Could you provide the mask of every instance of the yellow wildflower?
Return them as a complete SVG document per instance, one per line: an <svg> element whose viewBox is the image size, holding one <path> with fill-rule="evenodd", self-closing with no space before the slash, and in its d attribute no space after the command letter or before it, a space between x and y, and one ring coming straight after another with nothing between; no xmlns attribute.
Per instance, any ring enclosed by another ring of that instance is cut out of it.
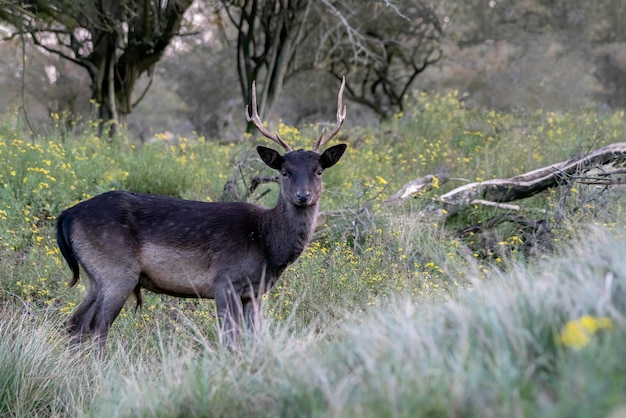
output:
<svg viewBox="0 0 626 418"><path fill-rule="evenodd" d="M560 340L563 345L576 349L579 349L587 345L590 341L592 336L601 328L613 328L613 322L611 318L605 317L596 317L585 315L579 319L570 321L565 325L560 334Z"/></svg>

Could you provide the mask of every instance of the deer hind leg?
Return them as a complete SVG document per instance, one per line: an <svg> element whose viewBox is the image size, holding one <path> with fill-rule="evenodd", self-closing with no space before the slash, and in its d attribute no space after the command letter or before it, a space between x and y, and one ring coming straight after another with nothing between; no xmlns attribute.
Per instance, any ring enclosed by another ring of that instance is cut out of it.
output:
<svg viewBox="0 0 626 418"><path fill-rule="evenodd" d="M110 327L115 319L119 314L129 296L134 293L139 281L139 265L125 266L108 266L107 270L91 267L85 268L91 280L91 286L88 295L68 322L68 328L70 332L72 343L80 342L85 335L89 336L104 349Z"/></svg>
<svg viewBox="0 0 626 418"><path fill-rule="evenodd" d="M246 326L249 332L253 334L258 334L261 330L263 326L263 322L261 312L261 303L262 301L261 296L257 298L249 298L242 300L243 308L243 316L245 320Z"/></svg>
<svg viewBox="0 0 626 418"><path fill-rule="evenodd" d="M90 282L90 286L87 294L85 298L67 322L65 327L70 335L70 344L73 345L79 344L82 340L84 335L91 335L93 331L92 326L96 311L96 302L99 291L97 282L89 274Z"/></svg>

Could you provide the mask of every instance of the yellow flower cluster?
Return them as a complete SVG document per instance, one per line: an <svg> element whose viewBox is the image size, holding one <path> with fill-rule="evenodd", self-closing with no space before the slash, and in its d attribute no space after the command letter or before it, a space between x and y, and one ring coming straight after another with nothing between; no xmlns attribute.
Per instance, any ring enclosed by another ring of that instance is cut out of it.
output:
<svg viewBox="0 0 626 418"><path fill-rule="evenodd" d="M576 349L580 349L590 343L592 337L599 329L608 329L614 326L613 319L606 317L596 317L588 315L584 315L578 319L567 322L561 331L559 337L561 343L565 346Z"/></svg>

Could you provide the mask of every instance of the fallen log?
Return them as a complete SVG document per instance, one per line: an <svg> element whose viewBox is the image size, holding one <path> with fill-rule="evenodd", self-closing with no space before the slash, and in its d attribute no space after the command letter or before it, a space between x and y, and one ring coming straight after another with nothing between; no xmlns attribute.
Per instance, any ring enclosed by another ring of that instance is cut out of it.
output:
<svg viewBox="0 0 626 418"><path fill-rule="evenodd" d="M616 166L626 164L626 141L609 145L577 157L574 157L562 162L541 168L507 179L495 179L468 184L454 189L437 198L446 214L450 215L463 210L470 206L487 201L497 203L509 202L533 196L547 189L569 182L582 182L586 183L595 182L602 185L621 184L626 183L623 169L617 169ZM588 172L594 175L587 176Z"/></svg>

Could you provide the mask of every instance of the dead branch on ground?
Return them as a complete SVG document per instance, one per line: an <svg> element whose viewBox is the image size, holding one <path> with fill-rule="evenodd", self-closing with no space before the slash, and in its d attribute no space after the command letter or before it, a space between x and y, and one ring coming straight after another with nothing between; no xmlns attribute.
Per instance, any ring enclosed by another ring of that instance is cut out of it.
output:
<svg viewBox="0 0 626 418"><path fill-rule="evenodd" d="M538 169L507 179L495 179L468 184L452 190L439 197L438 200L449 216L479 203L484 204L485 201L500 204L533 196L550 188L569 182L578 182L588 184L611 185L626 184L626 170L615 167L626 164L626 142L620 142L603 147L580 156L574 157L562 162Z"/></svg>

